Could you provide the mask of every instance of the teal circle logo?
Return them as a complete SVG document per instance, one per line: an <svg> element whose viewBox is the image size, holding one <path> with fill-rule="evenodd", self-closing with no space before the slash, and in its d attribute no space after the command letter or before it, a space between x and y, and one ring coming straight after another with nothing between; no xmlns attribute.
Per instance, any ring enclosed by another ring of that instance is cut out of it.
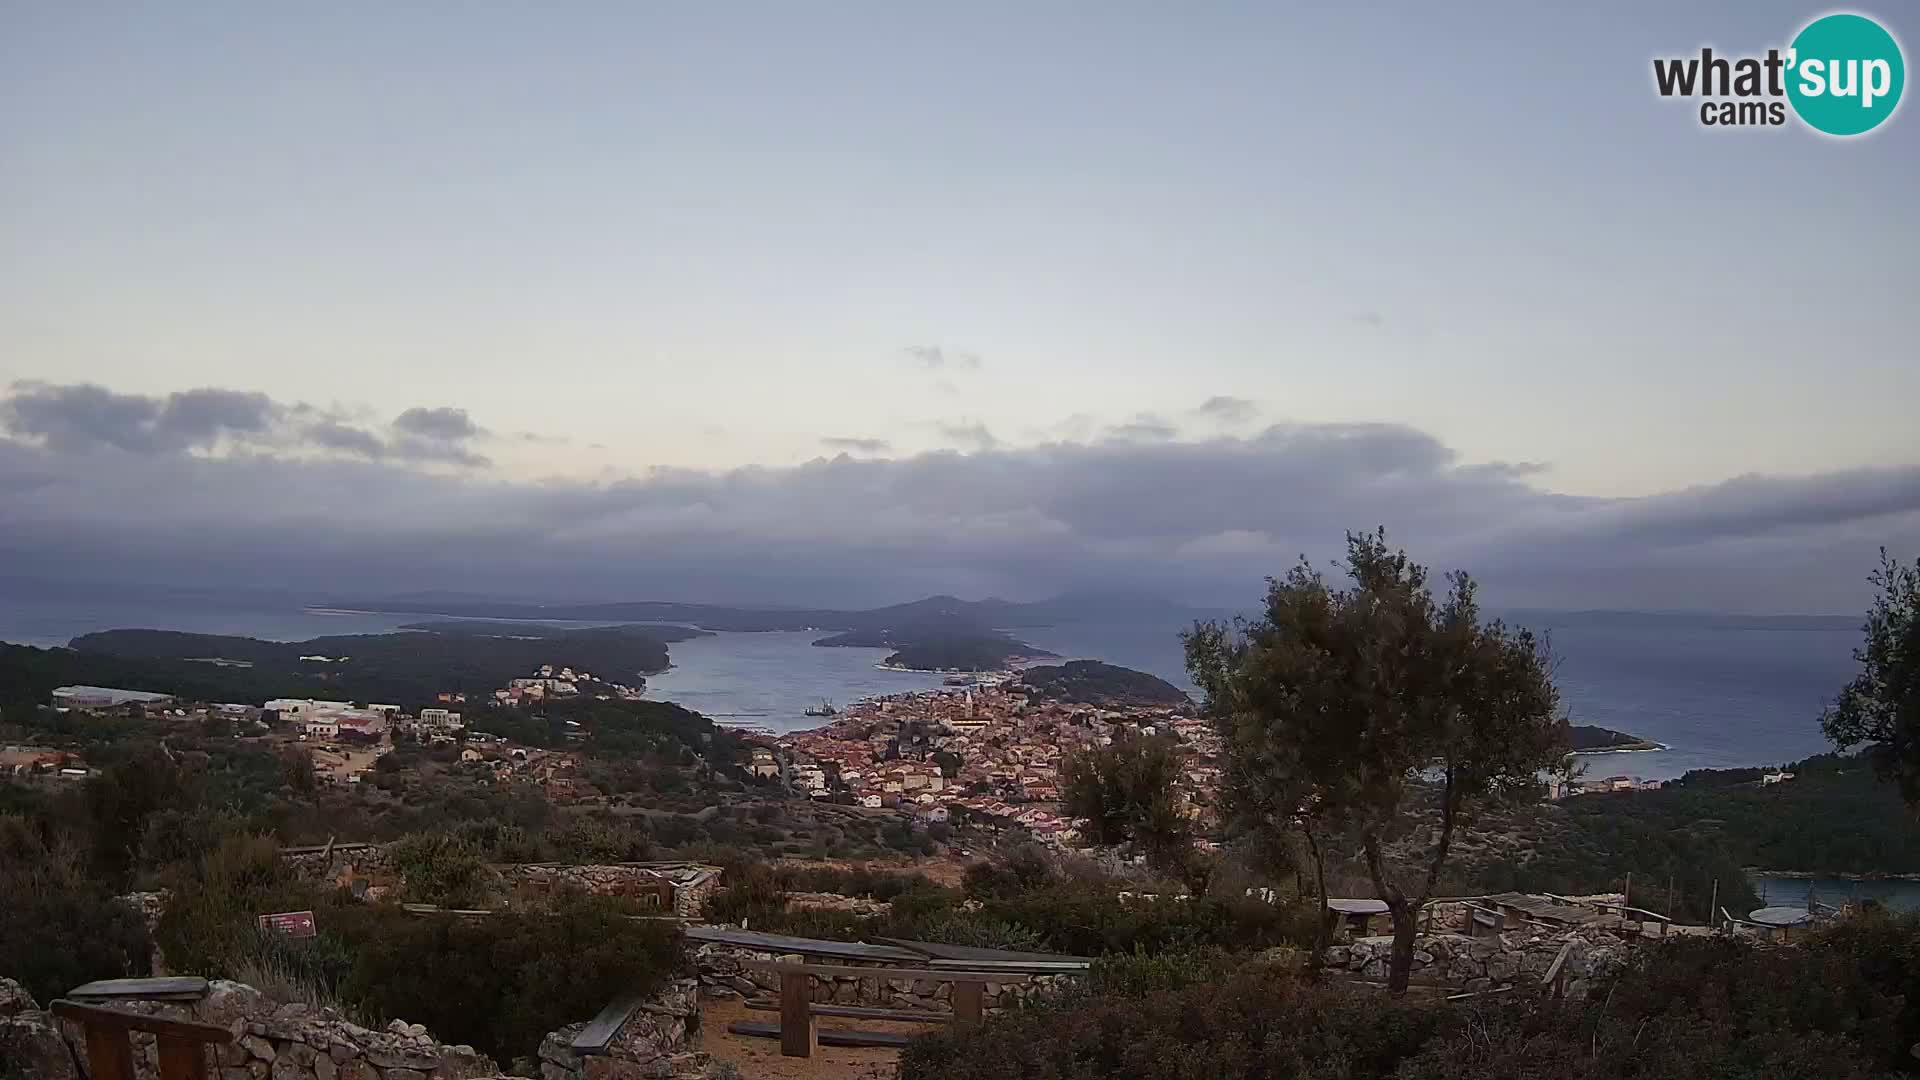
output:
<svg viewBox="0 0 1920 1080"><path fill-rule="evenodd" d="M1846 137L1863 134L1879 126L1896 110L1904 87L1904 62L1898 43L1888 31L1872 19L1850 12L1824 16L1806 25L1793 40L1789 50L1787 95L1797 115L1812 128L1829 135Z"/></svg>

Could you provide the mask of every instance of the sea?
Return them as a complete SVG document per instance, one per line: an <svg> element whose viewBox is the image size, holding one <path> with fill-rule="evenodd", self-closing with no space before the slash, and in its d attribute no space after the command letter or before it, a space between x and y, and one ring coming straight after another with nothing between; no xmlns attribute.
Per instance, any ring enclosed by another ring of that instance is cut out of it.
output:
<svg viewBox="0 0 1920 1080"><path fill-rule="evenodd" d="M1818 729L1819 712L1857 670L1850 653L1861 637L1857 619L1825 616L1758 618L1681 614L1522 611L1501 614L1549 638L1565 710L1572 721L1623 731L1663 745L1660 751L1585 755L1590 775L1668 779L1692 769L1785 764L1829 749ZM886 649L814 648L812 632L719 633L669 645L671 669L648 679L647 696L676 702L724 723L782 733L820 724L805 711L826 701L840 706L865 697L939 687L941 676L880 669ZM135 627L296 640L328 635L388 632L432 615L328 611L270 597L206 593L130 596L99 588L66 593L14 588L0 580L0 641L49 647L98 630ZM1013 629L1010 633L1065 658L1089 658L1150 672L1192 692L1179 636L1197 617L1225 617L1223 612L1197 612L1151 618L1073 622Z"/></svg>
<svg viewBox="0 0 1920 1080"><path fill-rule="evenodd" d="M1828 616L1752 618L1686 614L1515 611L1498 613L1549 638L1564 706L1571 720L1627 732L1663 745L1662 751L1584 755L1591 776L1628 775L1650 780L1676 778L1691 769L1785 764L1829 749L1816 724L1819 712L1857 670L1850 652L1860 639L1858 619ZM648 679L647 696L684 705L720 723L781 733L819 725L807 708L942 686L942 676L880 669L886 649L814 648L815 632L719 633L669 645L671 668ZM12 589L0 580L0 641L54 648L88 632L131 626L295 641L326 635L388 632L431 615L328 611L273 597L228 597L207 593L131 596L105 589L50 596L44 588ZM1149 672L1191 691L1179 636L1196 617L1223 617L1229 613L1201 612L1151 618L1076 622L1011 630L1017 637L1067 658L1091 658ZM1804 904L1810 885L1823 902L1871 895L1903 908L1920 908L1920 882L1763 879L1755 884L1769 903Z"/></svg>

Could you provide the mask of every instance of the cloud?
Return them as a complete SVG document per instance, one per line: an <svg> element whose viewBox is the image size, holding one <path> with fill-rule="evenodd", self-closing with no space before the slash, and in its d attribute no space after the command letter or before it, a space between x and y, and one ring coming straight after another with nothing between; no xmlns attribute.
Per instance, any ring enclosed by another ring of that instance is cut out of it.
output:
<svg viewBox="0 0 1920 1080"><path fill-rule="evenodd" d="M981 450L989 450L999 446L1000 442L983 423L978 421L962 422L936 424L938 432L948 441L958 443L967 448Z"/></svg>
<svg viewBox="0 0 1920 1080"><path fill-rule="evenodd" d="M329 420L314 424L305 430L305 437L316 445L328 449L341 451L376 460L386 457L387 447L379 437L363 429L353 427L337 421Z"/></svg>
<svg viewBox="0 0 1920 1080"><path fill-rule="evenodd" d="M470 419L465 409L446 407L434 408L414 407L400 414L393 423L394 430L404 434L429 439L453 442L474 438L482 434L482 430Z"/></svg>
<svg viewBox="0 0 1920 1080"><path fill-rule="evenodd" d="M224 437L243 439L265 433L281 413L265 394L206 388L177 392L162 398L116 393L91 383L62 386L20 381L0 403L0 428L41 441L47 448L71 453L98 447L112 447L132 453L171 453L214 445Z"/></svg>
<svg viewBox="0 0 1920 1080"><path fill-rule="evenodd" d="M1552 492L1534 464L1470 461L1431 434L1399 423L1279 424L1243 436L1137 441L1101 439L1009 448L970 418L942 432L967 447L889 458L834 455L795 466L719 470L657 469L602 481L511 482L481 468L427 468L407 456L401 435L309 414L292 437L269 419L272 436L321 453L73 452L61 446L79 430L84 450L103 448L102 415L140 432L155 428L169 398L78 395L81 404L44 408L45 390L17 391L0 406L15 437L0 443L0 559L12 576L284 587L291 580L340 594L437 589L575 596L795 603L882 603L938 592L1033 597L1072 587L1129 586L1200 602L1245 604L1303 551L1318 561L1337 554L1344 531L1385 524L1392 539L1435 568L1467 568L1484 582L1490 606L1860 611L1869 593L1863 579L1882 543L1909 557L1920 552L1920 464L1845 470L1807 476L1752 476L1639 498L1593 498ZM219 411L219 422L180 425L226 439L247 414Z"/></svg>
<svg viewBox="0 0 1920 1080"><path fill-rule="evenodd" d="M903 351L911 363L928 371L957 370L978 370L981 365L981 357L976 353L946 349L940 346L915 345L906 347Z"/></svg>
<svg viewBox="0 0 1920 1080"><path fill-rule="evenodd" d="M1231 396L1217 395L1208 398L1196 408L1195 412L1204 417L1232 424L1244 423L1253 419L1259 411L1257 404L1249 399Z"/></svg>
<svg viewBox="0 0 1920 1080"><path fill-rule="evenodd" d="M1371 310L1364 310L1354 314L1353 318L1356 323L1375 329L1383 329L1386 324L1385 318L1381 313Z"/></svg>
<svg viewBox="0 0 1920 1080"><path fill-rule="evenodd" d="M820 443L830 449L862 453L882 453L891 449L891 443L886 439L836 436L821 437Z"/></svg>
<svg viewBox="0 0 1920 1080"><path fill-rule="evenodd" d="M1150 414L1141 414L1130 421L1110 428L1107 432L1107 438L1124 441L1145 442L1167 441L1177 435L1177 429L1161 419Z"/></svg>
<svg viewBox="0 0 1920 1080"><path fill-rule="evenodd" d="M82 454L109 449L137 455L169 455L226 448L281 455L342 454L361 458L484 468L492 461L464 444L487 435L462 409L416 407L401 413L385 433L354 425L339 409L323 409L306 403L282 404L259 392L204 387L159 396L118 393L93 384L56 385L19 381L0 400L0 431L57 454Z"/></svg>

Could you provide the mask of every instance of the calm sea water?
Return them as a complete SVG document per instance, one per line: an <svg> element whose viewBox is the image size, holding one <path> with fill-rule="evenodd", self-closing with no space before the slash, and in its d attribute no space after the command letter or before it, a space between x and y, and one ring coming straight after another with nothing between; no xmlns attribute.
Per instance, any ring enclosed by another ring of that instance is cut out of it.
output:
<svg viewBox="0 0 1920 1080"><path fill-rule="evenodd" d="M1860 633L1845 621L1813 619L1758 622L1689 616L1514 612L1510 617L1551 635L1564 702L1575 721L1627 731L1669 746L1663 752L1596 755L1589 760L1592 774L1669 778L1693 768L1785 763L1828 749L1817 728L1818 711L1854 673L1850 652ZM802 710L825 699L841 705L869 695L929 688L941 683L935 676L877 670L885 650L812 647L809 633L720 634L671 645L672 670L649 680L649 695L681 703L718 720L785 731L818 724ZM322 635L381 632L421 618L416 615L321 614L283 602L219 602L202 597L130 600L105 593L55 597L10 594L0 587L0 640L50 646L91 631L121 627L146 627L296 640ZM1018 630L1019 637L1067 657L1090 657L1150 672L1190 690L1178 635L1190 621L1084 622Z"/></svg>
<svg viewBox="0 0 1920 1080"><path fill-rule="evenodd" d="M1920 881L1848 881L1836 879L1797 879L1754 877L1754 890L1761 896L1762 906L1804 907L1811 889L1818 902L1839 906L1851 900L1873 899L1892 909L1904 911L1920 910Z"/></svg>

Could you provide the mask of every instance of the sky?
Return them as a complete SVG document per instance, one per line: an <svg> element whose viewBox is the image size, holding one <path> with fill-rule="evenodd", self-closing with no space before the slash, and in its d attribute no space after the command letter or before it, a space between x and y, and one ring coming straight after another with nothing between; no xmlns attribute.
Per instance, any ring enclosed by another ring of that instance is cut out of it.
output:
<svg viewBox="0 0 1920 1080"><path fill-rule="evenodd" d="M1470 569L1510 604L1760 611L1857 611L1878 546L1920 553L1920 294L1915 281L1920 124L1910 104L1867 138L1830 140L1802 128L1712 130L1652 89L1651 58L1778 47L1823 7L1784 3L1554 5L1004 4L334 4L308 8L191 2L123 8L0 1L0 554L18 575L62 579L417 586L524 594L826 603L885 602L937 591L1030 598L1068 587L1144 586L1208 604L1246 596L1300 554L1331 555L1345 530L1384 525L1421 560ZM1868 8L1908 44L1920 40L1913 8Z"/></svg>

